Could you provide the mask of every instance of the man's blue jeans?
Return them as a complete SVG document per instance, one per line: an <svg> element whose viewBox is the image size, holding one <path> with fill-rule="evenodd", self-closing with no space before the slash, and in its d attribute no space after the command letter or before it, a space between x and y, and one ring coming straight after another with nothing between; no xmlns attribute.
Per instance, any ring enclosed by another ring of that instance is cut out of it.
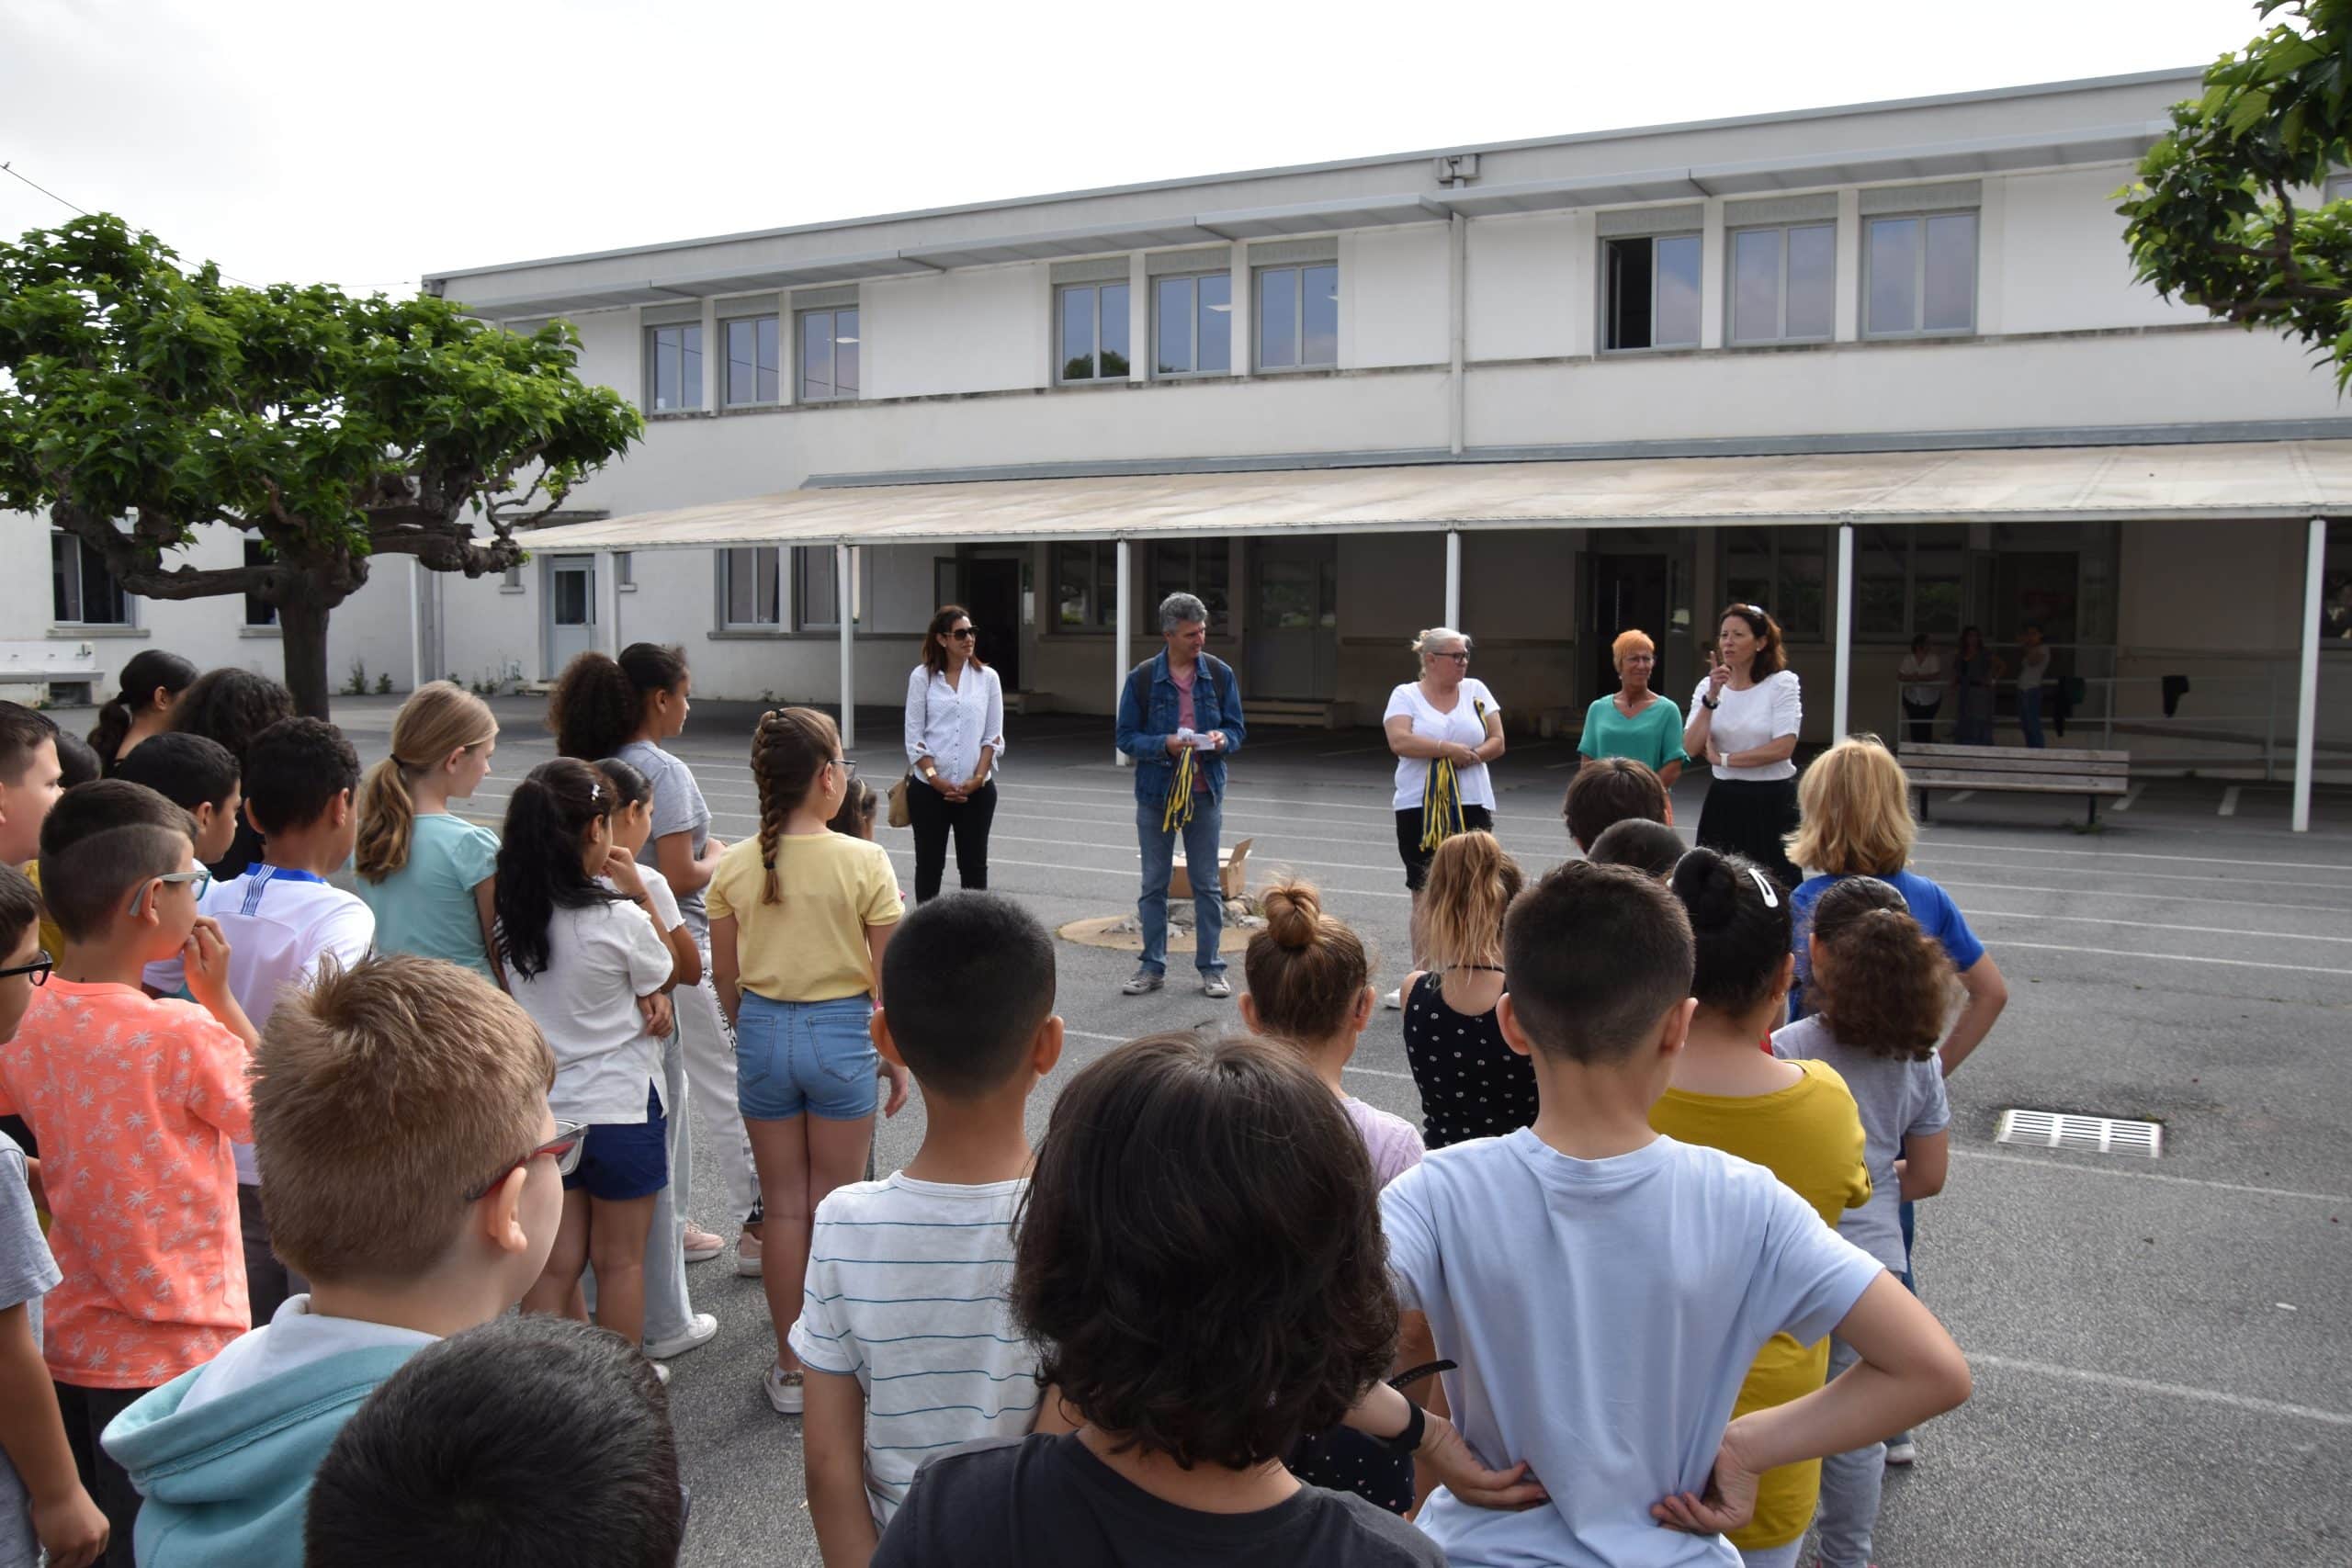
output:
<svg viewBox="0 0 2352 1568"><path fill-rule="evenodd" d="M1227 967L1219 953L1223 912L1218 879L1218 852L1221 827L1221 803L1206 792L1196 794L1190 821L1181 830L1193 888L1196 920L1196 965L1204 975L1221 972ZM1160 829L1165 809L1161 804L1138 802L1136 822L1142 865L1142 887L1137 908L1143 935L1142 967L1155 974L1165 974L1167 951L1167 899L1177 835Z"/></svg>

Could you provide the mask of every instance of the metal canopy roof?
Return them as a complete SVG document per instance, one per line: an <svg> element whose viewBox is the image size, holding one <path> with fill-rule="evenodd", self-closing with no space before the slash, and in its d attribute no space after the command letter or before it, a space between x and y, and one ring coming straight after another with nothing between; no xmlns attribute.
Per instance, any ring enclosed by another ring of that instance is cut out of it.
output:
<svg viewBox="0 0 2352 1568"><path fill-rule="evenodd" d="M934 544L1186 536L1682 525L2277 519L2352 513L2352 440L2294 441L1788 456L1447 463L1375 468L987 480L808 490L546 528L526 536L532 549L660 549L794 543Z"/></svg>

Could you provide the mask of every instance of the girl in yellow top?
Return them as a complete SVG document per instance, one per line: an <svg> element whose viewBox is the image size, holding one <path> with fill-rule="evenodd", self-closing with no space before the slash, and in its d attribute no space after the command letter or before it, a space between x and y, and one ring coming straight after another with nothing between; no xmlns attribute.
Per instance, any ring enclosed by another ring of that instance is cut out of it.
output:
<svg viewBox="0 0 2352 1568"><path fill-rule="evenodd" d="M881 1000L881 955L903 908L888 854L878 844L831 831L854 775L832 720L816 710L797 707L768 712L759 721L752 755L761 802L760 833L723 851L707 886L713 974L721 1007L736 1029L739 1100L752 1148L766 1220L762 1276L778 1336L777 1359L763 1380L770 1404L782 1415L802 1410L802 1371L783 1331L799 1319L815 1207L834 1188L861 1178L872 1140L878 1068L892 1083L885 1114L895 1114L908 1096L905 1069L882 1066L869 1034L871 1015Z"/></svg>
<svg viewBox="0 0 2352 1568"><path fill-rule="evenodd" d="M1674 1058L1670 1085L1650 1112L1654 1130L1685 1143L1711 1146L1768 1168L1834 1228L1846 1209L1866 1203L1871 1194L1863 1131L1854 1099L1838 1073L1821 1061L1782 1061L1770 1055L1770 1032L1783 1018L1792 976L1791 908L1788 891L1750 860L1702 848L1684 855L1672 874L1671 887L1689 913L1697 953L1692 991L1697 1002L1685 1049ZM1813 1460L1764 1473L1751 1522L1729 1534L1747 1568L1792 1568L1820 1494L1821 1463ZM1806 1347L1781 1334L1767 1343L1752 1365L1735 1407L1735 1416L1783 1404L1823 1387L1829 1349L1827 1338Z"/></svg>

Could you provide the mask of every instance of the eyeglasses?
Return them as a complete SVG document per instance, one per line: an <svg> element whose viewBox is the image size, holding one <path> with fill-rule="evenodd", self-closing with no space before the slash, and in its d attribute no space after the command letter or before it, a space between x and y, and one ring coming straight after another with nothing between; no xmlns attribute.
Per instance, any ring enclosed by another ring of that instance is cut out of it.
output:
<svg viewBox="0 0 2352 1568"><path fill-rule="evenodd" d="M585 1129L582 1123L558 1119L556 1122L556 1136L534 1147L505 1166L492 1179L466 1195L465 1201L469 1204L478 1201L500 1185L515 1170L544 1156L554 1156L558 1176L569 1176L576 1172L584 1150Z"/></svg>
<svg viewBox="0 0 2352 1568"><path fill-rule="evenodd" d="M0 979L29 975L31 986L38 987L43 986L52 972L54 960L47 951L38 951L34 960L25 964L0 968Z"/></svg>
<svg viewBox="0 0 2352 1568"><path fill-rule="evenodd" d="M969 626L950 630L946 635L954 640L964 641L972 640L976 636L976 628Z"/></svg>
<svg viewBox="0 0 2352 1568"><path fill-rule="evenodd" d="M1471 660L1471 653L1467 650L1433 652L1430 657L1461 663L1465 665Z"/></svg>
<svg viewBox="0 0 2352 1568"><path fill-rule="evenodd" d="M144 912L151 891L164 885L190 884L195 897L201 899L212 880L209 870L199 868L196 870L164 874L149 879L135 895L129 912L135 916Z"/></svg>
<svg viewBox="0 0 2352 1568"><path fill-rule="evenodd" d="M842 770L844 781L854 778L857 771L857 762L844 758L833 758L831 765Z"/></svg>

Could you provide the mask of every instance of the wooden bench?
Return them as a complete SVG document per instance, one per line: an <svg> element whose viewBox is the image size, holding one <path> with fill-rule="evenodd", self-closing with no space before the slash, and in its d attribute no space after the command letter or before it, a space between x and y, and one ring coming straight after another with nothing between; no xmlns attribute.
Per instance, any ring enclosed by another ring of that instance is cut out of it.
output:
<svg viewBox="0 0 2352 1568"><path fill-rule="evenodd" d="M1967 791L2076 795L2086 797L2089 823L2096 826L2098 805L2102 798L2123 796L2129 786L2130 752L2117 750L1936 744L1904 744L1899 752L1912 787L1918 793L1919 820L1928 821L1930 791Z"/></svg>

